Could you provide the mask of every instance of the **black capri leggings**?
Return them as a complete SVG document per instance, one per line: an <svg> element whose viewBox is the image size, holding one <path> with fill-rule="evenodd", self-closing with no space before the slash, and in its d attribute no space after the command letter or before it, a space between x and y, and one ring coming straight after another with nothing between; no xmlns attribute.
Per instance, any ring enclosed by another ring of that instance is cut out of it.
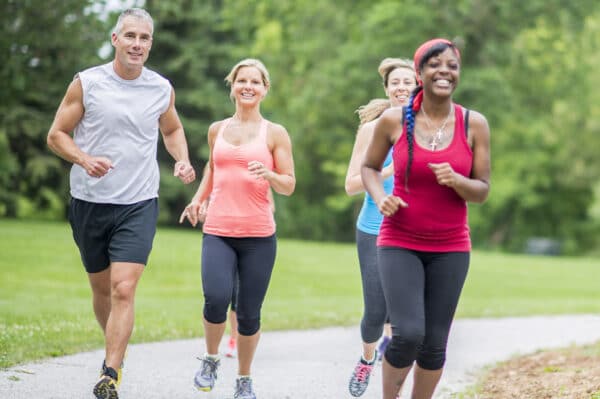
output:
<svg viewBox="0 0 600 399"><path fill-rule="evenodd" d="M361 330L361 337L364 343L374 343L381 337L384 323L388 321L387 319L386 304L383 292L379 269L377 265L377 236L363 232L357 229L356 234L357 247L360 267L363 295L364 308L363 315L360 326Z"/></svg>
<svg viewBox="0 0 600 399"><path fill-rule="evenodd" d="M208 322L218 324L226 321L228 307L232 298L232 293L237 280L238 287L237 316L239 334L247 336L254 335L260 328L260 312L268 287L276 256L276 235L265 237L233 238L205 234L203 239L202 256L202 283L205 301L203 314Z"/></svg>
<svg viewBox="0 0 600 399"><path fill-rule="evenodd" d="M238 289L237 272L234 276L233 290L232 293L230 306L230 310L235 312L237 308L237 293Z"/></svg>
<svg viewBox="0 0 600 399"><path fill-rule="evenodd" d="M433 370L441 369L445 363L447 342L451 325L468 270L470 258L470 252L448 252L442 253L422 252L392 247L379 247L378 252L378 263L382 280L383 289L392 326L393 338L386 350L385 358L394 368L403 368L412 365L415 360L422 369Z"/></svg>

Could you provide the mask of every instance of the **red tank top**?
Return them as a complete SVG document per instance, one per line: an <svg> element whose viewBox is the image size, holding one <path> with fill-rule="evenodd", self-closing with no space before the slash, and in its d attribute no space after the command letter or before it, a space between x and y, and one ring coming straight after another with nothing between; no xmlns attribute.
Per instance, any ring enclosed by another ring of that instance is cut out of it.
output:
<svg viewBox="0 0 600 399"><path fill-rule="evenodd" d="M418 145L415 140L414 144L413 161L408 181L408 192L405 187L405 170L408 159L406 132L406 124L403 129L403 134L393 148L394 176L394 187L393 194L401 198L408 203L408 208L400 208L394 215L384 218L378 239L377 246L390 246L430 252L439 252L470 251L471 245L467 216L467 203L453 189L437 183L434 173L428 168L428 163L437 163L448 162L457 173L470 177L473 155L466 138L462 107L454 103L455 113L454 135L451 143L447 148L437 151L431 151Z"/></svg>
<svg viewBox="0 0 600 399"><path fill-rule="evenodd" d="M231 120L231 117L222 123L217 134L212 152L213 170L213 186L203 231L205 233L228 237L267 237L275 233L275 223L268 196L270 185L266 180L257 178L248 172L248 162L255 160L263 163L265 167L272 170L274 165L272 154L267 145L267 121L263 119L261 123L257 137L250 142L239 145L234 145L226 141L222 134Z"/></svg>

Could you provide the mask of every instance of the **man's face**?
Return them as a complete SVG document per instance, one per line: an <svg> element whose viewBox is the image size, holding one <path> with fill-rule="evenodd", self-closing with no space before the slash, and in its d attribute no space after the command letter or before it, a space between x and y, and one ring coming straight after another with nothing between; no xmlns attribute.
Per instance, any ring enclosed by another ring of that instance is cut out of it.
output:
<svg viewBox="0 0 600 399"><path fill-rule="evenodd" d="M112 34L112 44L115 49L115 57L119 63L128 68L142 67L148 58L152 43L152 27L148 22L132 16L128 16L123 21L123 25L120 32Z"/></svg>

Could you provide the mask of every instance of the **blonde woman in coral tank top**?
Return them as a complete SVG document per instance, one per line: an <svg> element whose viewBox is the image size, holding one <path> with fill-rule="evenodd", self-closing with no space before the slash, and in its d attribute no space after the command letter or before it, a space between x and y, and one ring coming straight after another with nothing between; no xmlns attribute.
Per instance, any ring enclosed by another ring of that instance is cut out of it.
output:
<svg viewBox="0 0 600 399"><path fill-rule="evenodd" d="M203 228L202 261L202 282L204 294L204 320L206 351L194 379L194 384L198 390L209 392L214 387L220 362L218 349L226 327L227 312L237 273L239 286L237 310L238 332L238 376L235 387L234 398L245 399L256 399L251 380L251 366L260 335L260 312L267 290L275 260L276 250L275 222L269 198L270 190L290 196L295 188L295 180L291 141L285 128L263 118L260 112L260 104L270 88L269 72L259 60L247 59L236 64L225 79L231 86L231 97L235 105L235 114L231 117L214 123L209 127L208 138L210 156L206 182L201 185L182 215L195 226L203 215L202 205L210 195Z"/></svg>

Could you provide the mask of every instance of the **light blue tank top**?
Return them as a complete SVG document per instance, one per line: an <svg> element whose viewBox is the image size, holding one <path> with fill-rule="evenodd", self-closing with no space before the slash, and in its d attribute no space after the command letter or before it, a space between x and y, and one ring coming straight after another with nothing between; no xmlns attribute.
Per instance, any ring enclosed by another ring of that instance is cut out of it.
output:
<svg viewBox="0 0 600 399"><path fill-rule="evenodd" d="M365 195L362 207L358 217L356 227L361 231L370 234L375 235L379 234L380 227L383 220L383 216L380 212L377 206L369 194L365 192ZM386 194L391 194L393 190L393 182L394 178L393 175L385 179L383 184ZM384 162L383 166L386 167L392 163L392 149L390 149Z"/></svg>

